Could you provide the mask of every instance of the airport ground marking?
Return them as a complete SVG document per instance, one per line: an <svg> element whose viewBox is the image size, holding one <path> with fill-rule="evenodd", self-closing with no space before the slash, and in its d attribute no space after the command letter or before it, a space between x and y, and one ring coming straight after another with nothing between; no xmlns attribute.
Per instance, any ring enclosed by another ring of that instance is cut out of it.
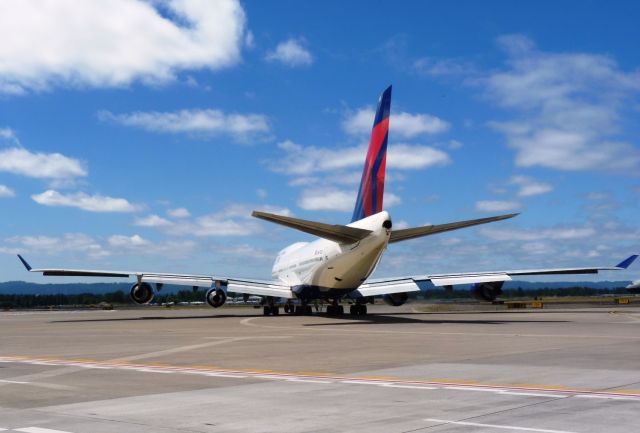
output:
<svg viewBox="0 0 640 433"><path fill-rule="evenodd" d="M505 430L509 430L524 431L542 433L576 433L573 432L562 430L543 429L524 427L512 426L508 425L488 424L460 421L447 420L439 419L428 418L424 421L434 422L444 424L450 424L473 427L482 427Z"/></svg>
<svg viewBox="0 0 640 433"><path fill-rule="evenodd" d="M410 387L422 390L477 391L493 392L497 394L536 397L545 397L556 398L586 396L615 400L632 400L640 403L640 391L630 390L604 391L588 389L575 389L557 386L510 384L489 384L470 381L459 381L449 380L445 381L431 380L426 380L386 377L349 376L330 373L322 373L306 374L291 372L280 372L269 370L243 369L230 369L211 366L189 366L146 364L123 362L74 360L46 357L0 356L0 363L22 363L34 365L73 367L84 369L105 369L151 373L183 374L240 379L279 380L291 382L310 381L319 381L337 384L353 384L373 386L396 387Z"/></svg>
<svg viewBox="0 0 640 433"><path fill-rule="evenodd" d="M26 427L28 428L23 428L13 429L13 431L25 433L70 433L70 432L45 428L37 427Z"/></svg>
<svg viewBox="0 0 640 433"><path fill-rule="evenodd" d="M297 331L328 332L332 333L337 332L348 333L385 334L390 334L434 336L459 336L482 337L502 337L525 338L543 338L588 339L592 338L618 340L640 340L640 336L634 336L578 334L542 334L520 333L488 333L466 332L437 332L405 331L391 330L387 331L364 329L340 329L338 322L335 327L329 324L321 328L313 327L301 327L285 326L267 325L252 323L256 320L266 319L261 316L259 317L251 317L240 320L240 324L244 326L269 329L285 329L289 331ZM355 325L360 324L364 326L369 325L365 322L354 320L347 322ZM429 324L429 321L425 321L424 324Z"/></svg>

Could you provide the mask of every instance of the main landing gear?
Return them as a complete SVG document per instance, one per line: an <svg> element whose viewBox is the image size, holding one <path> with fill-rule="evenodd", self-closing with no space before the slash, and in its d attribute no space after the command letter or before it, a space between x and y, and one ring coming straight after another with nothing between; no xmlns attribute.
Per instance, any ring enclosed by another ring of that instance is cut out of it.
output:
<svg viewBox="0 0 640 433"><path fill-rule="evenodd" d="M291 303L285 303L284 308L284 312L288 314L303 315L312 315L312 306L305 303L298 305L294 305Z"/></svg>
<svg viewBox="0 0 640 433"><path fill-rule="evenodd" d="M359 316L368 314L367 313L367 306L364 304L354 304L350 306L350 314L354 316Z"/></svg>

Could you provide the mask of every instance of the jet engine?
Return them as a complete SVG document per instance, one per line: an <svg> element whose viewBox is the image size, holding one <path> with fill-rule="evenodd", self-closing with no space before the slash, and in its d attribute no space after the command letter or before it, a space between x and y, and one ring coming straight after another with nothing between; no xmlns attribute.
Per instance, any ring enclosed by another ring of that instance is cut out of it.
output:
<svg viewBox="0 0 640 433"><path fill-rule="evenodd" d="M130 297L132 301L138 304L147 304L153 299L154 293L151 285L145 282L141 282L133 285L130 291Z"/></svg>
<svg viewBox="0 0 640 433"><path fill-rule="evenodd" d="M221 289L217 288L213 288L208 290L206 294L206 301L210 306L214 308L218 308L224 305L226 301L227 297L226 293Z"/></svg>
<svg viewBox="0 0 640 433"><path fill-rule="evenodd" d="M405 292L401 293L399 293L387 294L383 296L383 299L386 304L393 306L400 306L404 304L408 299L408 294Z"/></svg>
<svg viewBox="0 0 640 433"><path fill-rule="evenodd" d="M476 299L490 302L494 301L497 297L503 293L502 288L504 281L499 281L495 282L477 283L472 285L471 290L472 294Z"/></svg>

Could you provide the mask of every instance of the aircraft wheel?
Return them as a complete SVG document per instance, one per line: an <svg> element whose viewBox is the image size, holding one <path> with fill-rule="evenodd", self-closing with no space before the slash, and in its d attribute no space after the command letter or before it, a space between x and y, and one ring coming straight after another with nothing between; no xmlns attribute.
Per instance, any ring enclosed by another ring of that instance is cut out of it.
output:
<svg viewBox="0 0 640 433"><path fill-rule="evenodd" d="M312 306L310 305L306 305L304 308L304 313L307 315L312 315Z"/></svg>
<svg viewBox="0 0 640 433"><path fill-rule="evenodd" d="M263 315L266 316L270 315L271 313L271 308L268 306L264 306L263 309Z"/></svg>
<svg viewBox="0 0 640 433"><path fill-rule="evenodd" d="M289 313L290 312L289 305L290 304L285 304L284 307L284 311L285 313Z"/></svg>
<svg viewBox="0 0 640 433"><path fill-rule="evenodd" d="M356 316L359 315L359 305L355 304L350 306L350 315Z"/></svg>
<svg viewBox="0 0 640 433"><path fill-rule="evenodd" d="M363 315L367 315L367 306L365 305L361 305L360 308L360 314Z"/></svg>
<svg viewBox="0 0 640 433"><path fill-rule="evenodd" d="M275 316L279 315L279 307L277 306L272 306L271 309L271 314Z"/></svg>
<svg viewBox="0 0 640 433"><path fill-rule="evenodd" d="M336 308L336 315L340 316L343 315L344 315L344 307L342 305L338 305Z"/></svg>

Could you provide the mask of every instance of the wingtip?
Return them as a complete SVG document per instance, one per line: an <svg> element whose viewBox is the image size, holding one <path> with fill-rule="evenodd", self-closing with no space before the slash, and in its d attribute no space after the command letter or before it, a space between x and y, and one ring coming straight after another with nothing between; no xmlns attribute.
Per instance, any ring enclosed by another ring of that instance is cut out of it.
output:
<svg viewBox="0 0 640 433"><path fill-rule="evenodd" d="M26 260L19 254L17 255L19 259L22 263L28 272L32 270L32 268Z"/></svg>
<svg viewBox="0 0 640 433"><path fill-rule="evenodd" d="M617 268L626 269L640 256L637 254L633 254L621 262L617 265L616 266Z"/></svg>

